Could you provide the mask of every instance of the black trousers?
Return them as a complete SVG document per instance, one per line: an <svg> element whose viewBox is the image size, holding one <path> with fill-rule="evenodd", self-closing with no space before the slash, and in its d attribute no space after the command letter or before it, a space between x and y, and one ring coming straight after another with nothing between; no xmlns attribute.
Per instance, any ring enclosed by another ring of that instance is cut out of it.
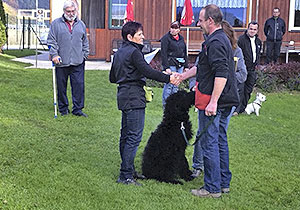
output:
<svg viewBox="0 0 300 210"><path fill-rule="evenodd" d="M271 62L275 62L276 63L278 58L280 54L280 50L282 42L280 41L275 42L269 41L267 41L266 44L266 62L267 64Z"/></svg>
<svg viewBox="0 0 300 210"><path fill-rule="evenodd" d="M69 101L68 103L67 92L67 86L68 78L70 75L70 80L72 96L73 107L72 108L72 113L75 114L79 112L83 109L84 105L84 74L85 60L83 63L77 66L60 67L56 67L57 92L58 104L60 114L61 113L65 113L68 109Z"/></svg>
<svg viewBox="0 0 300 210"><path fill-rule="evenodd" d="M247 80L243 83L239 84L238 88L239 90L240 99L240 103L236 110L236 112L240 113L244 112L249 100L255 84L256 83L257 75L255 71L248 71Z"/></svg>

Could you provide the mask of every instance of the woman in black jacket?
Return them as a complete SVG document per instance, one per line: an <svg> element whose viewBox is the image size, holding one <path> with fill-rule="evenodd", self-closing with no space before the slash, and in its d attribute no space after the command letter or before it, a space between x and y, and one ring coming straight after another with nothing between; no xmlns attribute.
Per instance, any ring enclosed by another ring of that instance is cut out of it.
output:
<svg viewBox="0 0 300 210"><path fill-rule="evenodd" d="M122 36L124 41L121 48L115 53L112 66L109 77L110 83L118 83L118 91L117 95L118 109L122 111L121 131L119 148L122 161L118 183L140 185L134 178L141 178L141 175L136 174L134 167L134 160L139 144L141 140L144 127L146 101L143 87L146 83L146 77L161 82L170 83L178 85L179 82L174 75L167 75L153 69L147 64L142 53L144 35L143 34L143 28L141 24L137 22L127 22L122 29Z"/></svg>
<svg viewBox="0 0 300 210"><path fill-rule="evenodd" d="M180 23L177 21L173 22L172 22L170 27L170 31L161 38L161 56L163 69L166 73L170 74L173 72L182 73L184 68L188 69L187 51L183 36L179 35L180 29ZM165 83L163 91L162 100L163 107L165 106L165 102L168 96L178 91L178 86L169 83Z"/></svg>

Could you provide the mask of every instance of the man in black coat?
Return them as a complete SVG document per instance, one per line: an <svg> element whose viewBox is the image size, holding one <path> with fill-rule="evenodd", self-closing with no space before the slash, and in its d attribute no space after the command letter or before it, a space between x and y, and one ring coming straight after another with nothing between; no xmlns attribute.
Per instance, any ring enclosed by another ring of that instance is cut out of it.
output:
<svg viewBox="0 0 300 210"><path fill-rule="evenodd" d="M257 35L259 27L258 23L254 21L253 21L248 24L248 28L243 35L240 36L238 40L238 45L242 50L247 70L247 79L244 84L241 88L240 101L239 105L234 113L234 115L244 112L250 98L250 96L253 90L254 84L255 86L257 76L255 70L255 69L259 62L262 43L260 39L259 39Z"/></svg>
<svg viewBox="0 0 300 210"><path fill-rule="evenodd" d="M266 62L267 64L271 62L277 62L277 60L280 54L280 50L282 42L282 38L286 31L286 26L285 22L282 18L278 17L280 16L280 9L276 6L273 10L273 16L270 18L266 20L264 27L264 32L267 39L266 40Z"/></svg>

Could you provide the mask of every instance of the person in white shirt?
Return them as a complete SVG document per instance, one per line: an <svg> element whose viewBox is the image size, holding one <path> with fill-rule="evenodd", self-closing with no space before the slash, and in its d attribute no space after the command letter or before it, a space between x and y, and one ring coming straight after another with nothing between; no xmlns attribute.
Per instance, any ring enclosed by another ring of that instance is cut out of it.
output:
<svg viewBox="0 0 300 210"><path fill-rule="evenodd" d="M255 84L256 83L257 75L255 71L256 66L259 64L260 57L260 53L262 48L262 43L257 34L258 33L259 25L256 21L251 21L248 25L248 27L244 34L239 37L238 41L238 45L242 50L247 70L247 78L243 85L240 86L242 94L240 94L240 103L233 115L237 115L244 112L249 100Z"/></svg>

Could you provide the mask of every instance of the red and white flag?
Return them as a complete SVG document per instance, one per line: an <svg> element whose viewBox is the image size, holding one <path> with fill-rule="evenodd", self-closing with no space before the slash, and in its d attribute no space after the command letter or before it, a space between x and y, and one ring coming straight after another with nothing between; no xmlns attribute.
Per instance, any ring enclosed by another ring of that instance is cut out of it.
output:
<svg viewBox="0 0 300 210"><path fill-rule="evenodd" d="M134 21L134 7L133 0L128 0L126 9L125 14L125 23L130 21Z"/></svg>
<svg viewBox="0 0 300 210"><path fill-rule="evenodd" d="M180 23L183 25L191 25L194 21L195 23L194 19L193 10L191 2L191 0L185 0L183 11L182 11Z"/></svg>

